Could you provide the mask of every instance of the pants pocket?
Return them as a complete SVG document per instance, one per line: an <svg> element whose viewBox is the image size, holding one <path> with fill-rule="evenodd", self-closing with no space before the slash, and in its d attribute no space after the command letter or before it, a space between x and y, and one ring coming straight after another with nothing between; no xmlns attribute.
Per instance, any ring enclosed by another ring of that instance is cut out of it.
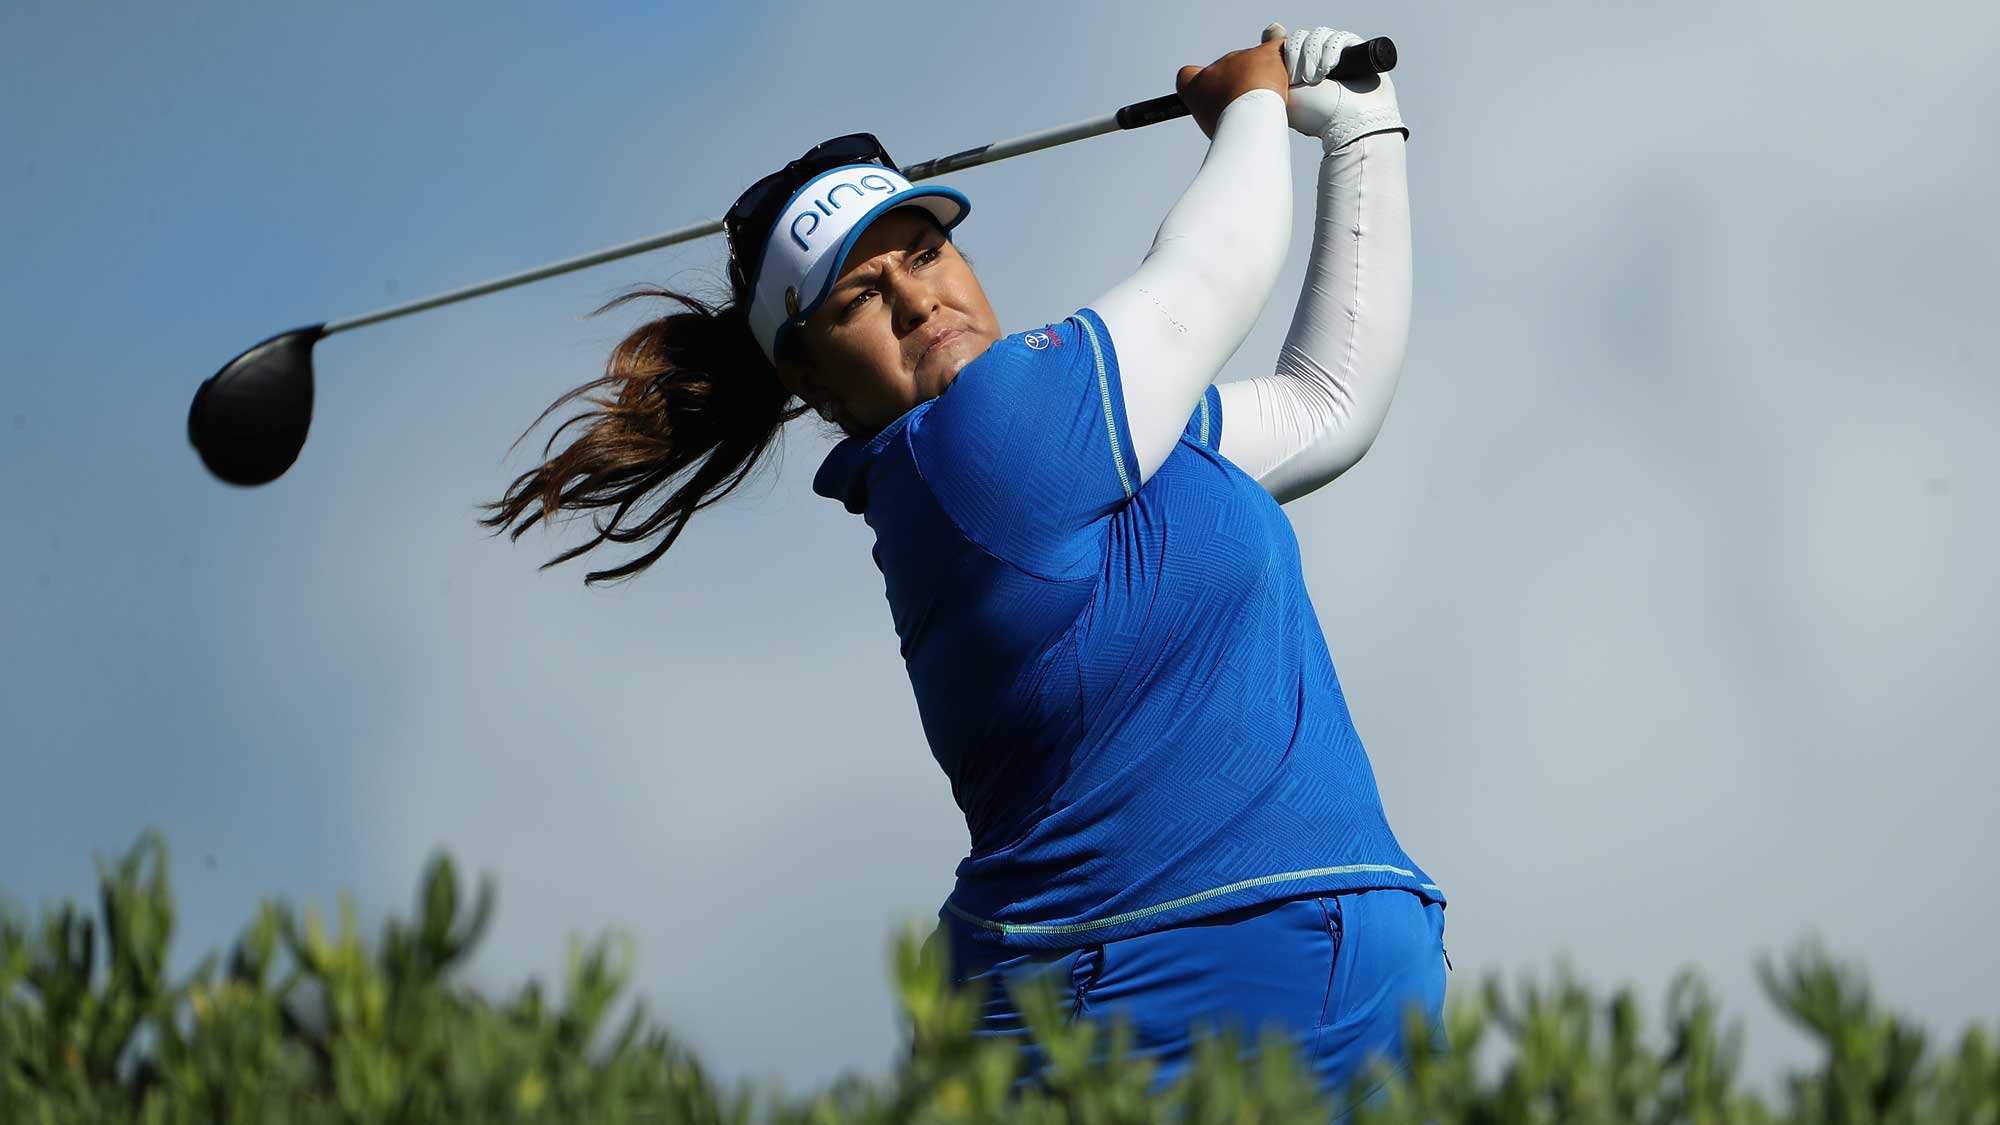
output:
<svg viewBox="0 0 2000 1125"><path fill-rule="evenodd" d="M1320 1011L1314 1026L1323 1027L1327 1022L1335 997L1336 978L1341 961L1340 956L1343 934L1343 909L1341 899L1337 896L1317 898L1329 943L1328 954L1326 958L1326 981Z"/></svg>
<svg viewBox="0 0 2000 1125"><path fill-rule="evenodd" d="M1403 890L1385 889L1339 895L1343 936L1324 1019L1315 1047L1316 1063L1323 1076L1340 1083L1360 1071L1372 1056L1384 1055L1394 1064L1406 1059L1404 1019L1413 1004L1435 1029L1441 1014L1446 972L1442 957L1442 908Z"/></svg>
<svg viewBox="0 0 2000 1125"><path fill-rule="evenodd" d="M1104 946L1100 944L1076 949L1070 964L1070 1005L1068 1017L1071 1023L1086 1014L1090 991L1100 978L1105 959Z"/></svg>

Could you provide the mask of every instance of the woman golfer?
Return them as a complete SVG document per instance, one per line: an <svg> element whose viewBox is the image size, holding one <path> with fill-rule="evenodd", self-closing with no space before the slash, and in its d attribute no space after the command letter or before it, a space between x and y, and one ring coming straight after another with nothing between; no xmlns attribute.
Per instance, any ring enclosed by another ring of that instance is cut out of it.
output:
<svg viewBox="0 0 2000 1125"><path fill-rule="evenodd" d="M1400 1055L1406 1006L1438 1017L1444 989L1443 896L1392 835L1304 584L1297 540L1279 505L1329 482L1363 455L1384 417L1404 351L1411 289L1404 130L1389 80L1322 81L1354 36L1323 27L1291 34L1273 24L1261 44L1179 72L1177 88L1211 146L1138 269L1059 322L1007 334L951 236L970 203L950 187L913 187L868 134L829 140L749 188L727 214L733 300L719 306L654 288L620 297L669 296L684 308L636 330L612 352L607 375L556 400L605 389L572 445L514 481L486 525L522 531L562 509L614 508L613 523L548 566L604 543L659 539L647 554L589 580L629 576L661 557L694 512L737 486L786 422L812 409L846 434L817 472L813 488L866 519L928 742L966 818L971 839L931 948L949 954L954 980L981 985L983 1033L1024 1034L1005 984L1020 973L1054 973L1075 1018L1129 1017L1163 1084L1176 1076L1203 1030L1233 1025L1249 1040L1273 1023L1292 1038L1330 1090L1342 1087L1373 1054ZM1287 253L1291 202L1287 126L1319 142L1318 202L1307 278L1284 346L1269 375L1212 385L1261 310ZM666 498L642 516L637 504L658 489Z"/></svg>

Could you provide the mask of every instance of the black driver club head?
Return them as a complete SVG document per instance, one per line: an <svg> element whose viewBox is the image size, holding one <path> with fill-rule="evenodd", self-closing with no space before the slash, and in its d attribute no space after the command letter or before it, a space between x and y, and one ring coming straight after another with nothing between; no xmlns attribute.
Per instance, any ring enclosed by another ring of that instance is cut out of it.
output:
<svg viewBox="0 0 2000 1125"><path fill-rule="evenodd" d="M191 404L188 421L188 438L211 473L223 481L244 487L266 484L284 473L295 461L307 437L313 402L312 346L324 334L324 324L302 327L271 337L240 354L199 386Z"/></svg>

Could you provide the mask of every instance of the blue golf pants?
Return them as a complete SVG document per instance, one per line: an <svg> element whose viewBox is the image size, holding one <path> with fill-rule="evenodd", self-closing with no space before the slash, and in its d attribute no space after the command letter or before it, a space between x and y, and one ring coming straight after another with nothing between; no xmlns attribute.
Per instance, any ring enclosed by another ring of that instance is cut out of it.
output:
<svg viewBox="0 0 2000 1125"><path fill-rule="evenodd" d="M1404 1059L1404 1016L1408 1005L1420 1007L1439 1041L1447 969L1442 942L1444 907L1402 890L1375 890L1260 904L1135 937L1076 949L1009 954L975 942L959 923L949 922L931 939L950 948L953 981L980 985L979 1036L1021 1038L1031 1081L1043 1062L1005 985L1022 974L1049 974L1058 988L1067 1018L1108 1021L1122 1013L1135 1029L1135 1052L1156 1063L1155 1091L1173 1082L1190 1059L1193 1041L1233 1025L1246 1052L1254 1050L1261 1028L1280 1028L1338 1105L1344 1104L1349 1084L1378 1052L1394 1064Z"/></svg>

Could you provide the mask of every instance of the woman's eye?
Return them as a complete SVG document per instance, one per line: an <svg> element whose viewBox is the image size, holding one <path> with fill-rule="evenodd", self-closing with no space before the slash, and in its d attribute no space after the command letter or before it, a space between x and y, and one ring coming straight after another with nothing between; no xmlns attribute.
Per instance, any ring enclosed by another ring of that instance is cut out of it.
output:
<svg viewBox="0 0 2000 1125"><path fill-rule="evenodd" d="M873 291L864 291L847 304L843 311L843 316L850 315L859 308L865 298L870 295Z"/></svg>
<svg viewBox="0 0 2000 1125"><path fill-rule="evenodd" d="M941 255L941 248L935 247L927 251L919 257L919 262L923 263L927 263L936 259Z"/></svg>

